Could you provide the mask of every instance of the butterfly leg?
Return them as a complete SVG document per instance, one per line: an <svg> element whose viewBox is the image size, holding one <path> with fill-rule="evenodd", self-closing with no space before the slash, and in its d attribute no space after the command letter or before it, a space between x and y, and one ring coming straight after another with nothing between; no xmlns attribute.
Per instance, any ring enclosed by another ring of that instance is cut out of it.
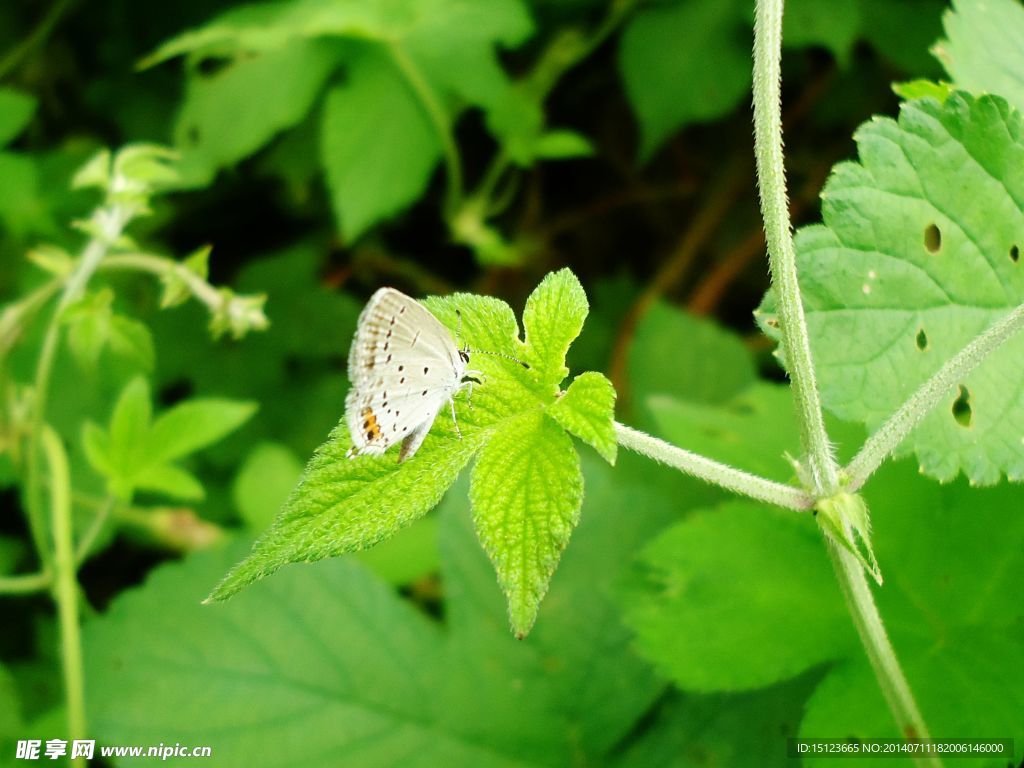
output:
<svg viewBox="0 0 1024 768"><path fill-rule="evenodd" d="M449 400L453 422L458 439L462 439L461 431L459 428L456 416L454 404L454 398Z"/></svg>

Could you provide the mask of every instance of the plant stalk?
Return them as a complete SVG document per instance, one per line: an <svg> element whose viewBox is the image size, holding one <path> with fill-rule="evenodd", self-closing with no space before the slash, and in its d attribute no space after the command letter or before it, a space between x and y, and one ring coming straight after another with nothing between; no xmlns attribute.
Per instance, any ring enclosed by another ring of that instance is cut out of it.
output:
<svg viewBox="0 0 1024 768"><path fill-rule="evenodd" d="M35 372L32 413L26 461L27 466L26 499L31 534L45 572L49 570L52 559L45 532L39 459L40 445L45 423L49 385L59 343L60 325L64 310L81 296L88 282L98 267L112 244L119 236L132 215L131 209L115 204L97 211L97 220L102 234L90 240L83 251L75 270L69 277L47 327Z"/></svg>
<svg viewBox="0 0 1024 768"><path fill-rule="evenodd" d="M614 426L617 438L620 445L687 474L747 497L795 511L806 511L813 507L814 501L810 495L801 489L766 479L675 446L665 441L616 422Z"/></svg>
<svg viewBox="0 0 1024 768"><path fill-rule="evenodd" d="M853 491L862 486L866 481L919 423L948 393L994 351L1024 327L1024 304L1022 304L977 337L946 363L897 409L881 427L872 434L845 470L848 490Z"/></svg>
<svg viewBox="0 0 1024 768"><path fill-rule="evenodd" d="M906 679L901 669L877 608L863 567L853 554L832 542L827 542L826 546L855 625L885 698L903 737L907 739L927 739L931 738ZM919 755L914 758L916 765L941 768L942 762L933 755Z"/></svg>
<svg viewBox="0 0 1024 768"><path fill-rule="evenodd" d="M54 597L57 602L68 722L68 741L82 740L85 736L84 678L78 608L78 589L73 538L70 478L66 453L59 436L47 425L41 435L42 450L46 457L50 477L51 521L54 546ZM85 767L85 758L77 758L73 764Z"/></svg>
<svg viewBox="0 0 1024 768"><path fill-rule="evenodd" d="M818 499L828 498L838 491L838 472L825 427L816 382L798 280L794 245L786 191L781 122L781 49L784 0L757 0L755 13L753 91L756 160L761 201L772 281L778 306L783 349L796 404L803 448L807 452L813 495ZM883 694L904 737L926 738L928 732L884 628L860 562L848 551L827 543L849 609ZM930 756L917 759L920 765L941 766L941 762Z"/></svg>
<svg viewBox="0 0 1024 768"><path fill-rule="evenodd" d="M815 495L820 498L832 495L838 487L838 471L825 428L816 382L798 280L784 169L781 112L781 51L783 0L758 0L756 7L754 37L753 102L755 136L755 150L761 205L769 254L770 269L778 307L783 351L796 405L803 449L807 455Z"/></svg>

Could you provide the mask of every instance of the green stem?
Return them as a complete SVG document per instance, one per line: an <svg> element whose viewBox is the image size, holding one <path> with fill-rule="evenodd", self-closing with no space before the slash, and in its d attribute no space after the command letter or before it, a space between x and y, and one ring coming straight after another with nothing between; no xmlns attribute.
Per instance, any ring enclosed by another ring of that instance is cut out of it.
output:
<svg viewBox="0 0 1024 768"><path fill-rule="evenodd" d="M0 594L29 594L47 589L51 583L51 578L47 572L34 573L0 577Z"/></svg>
<svg viewBox="0 0 1024 768"><path fill-rule="evenodd" d="M0 362L4 359L19 337L33 315L49 301L60 289L63 283L62 278L54 278L35 289L21 299L6 306L0 316Z"/></svg>
<svg viewBox="0 0 1024 768"><path fill-rule="evenodd" d="M756 156L761 203L773 283L778 306L783 349L796 403L803 448L807 452L814 497L822 500L837 493L838 472L823 421L800 292L786 190L781 126L781 55L783 0L757 0L755 16L753 91ZM928 733L897 659L872 596L861 563L847 550L827 544L849 609L880 686L893 715L905 737L926 738ZM941 765L932 757L917 759L920 765Z"/></svg>
<svg viewBox="0 0 1024 768"><path fill-rule="evenodd" d="M205 305L211 312L215 312L223 302L223 297L220 291L184 265L167 257L141 253L111 255L102 262L102 269L143 271L161 277L172 275L183 281L194 297Z"/></svg>
<svg viewBox="0 0 1024 768"><path fill-rule="evenodd" d="M755 20L753 90L755 149L761 203L773 286L778 307L783 351L796 405L803 449L807 454L815 496L822 497L832 496L838 485L838 473L825 427L818 394L799 286L786 188L783 154L780 83L783 0L757 0Z"/></svg>
<svg viewBox="0 0 1024 768"><path fill-rule="evenodd" d="M683 449L647 434L616 422L614 426L619 444L627 448L687 474L747 497L792 510L805 511L813 507L814 499L803 490L763 478Z"/></svg>
<svg viewBox="0 0 1024 768"><path fill-rule="evenodd" d="M461 207L463 196L463 178L461 160L454 138L450 119L443 105L431 86L415 63L396 42L388 46L388 50L393 60L422 106L434 128L441 145L447 173L447 184L445 208L446 218L453 216Z"/></svg>
<svg viewBox="0 0 1024 768"><path fill-rule="evenodd" d="M827 546L840 585L849 606L858 632L884 696L896 721L902 736L908 739L929 739L930 735L915 701L907 681L899 665L893 648L884 627L863 568L854 555L841 546L828 541ZM922 766L941 767L941 761L933 756L917 756L914 763Z"/></svg>
<svg viewBox="0 0 1024 768"><path fill-rule="evenodd" d="M913 394L867 441L845 470L849 490L855 490L862 485L920 421L960 382L995 350L1024 327L1024 303L977 337L946 363Z"/></svg>
<svg viewBox="0 0 1024 768"><path fill-rule="evenodd" d="M61 318L66 307L79 298L111 245L119 236L132 214L130 210L117 204L98 210L95 219L101 234L91 239L84 249L74 272L69 276L57 306L48 324L37 363L34 381L33 404L26 461L27 465L26 498L31 534L45 572L49 570L52 558L46 539L45 528L45 513L42 497L39 455L41 438L45 423L49 384L59 342Z"/></svg>
<svg viewBox="0 0 1024 768"><path fill-rule="evenodd" d="M42 450L46 458L50 477L51 521L54 546L54 593L58 608L68 725L68 741L85 738L84 679L78 609L78 588L72 526L70 477L65 450L58 435L48 426L43 429L41 437ZM84 767L85 761L80 757L73 762Z"/></svg>
<svg viewBox="0 0 1024 768"><path fill-rule="evenodd" d="M588 35L584 36L571 29L554 39L548 46L528 76L519 85L541 105L566 72L585 59L609 37L629 15L638 0L612 0L608 12L598 26ZM499 150L493 158L472 198L482 202L480 208L489 216L492 206L490 200L498 183L511 163L511 159L504 150Z"/></svg>

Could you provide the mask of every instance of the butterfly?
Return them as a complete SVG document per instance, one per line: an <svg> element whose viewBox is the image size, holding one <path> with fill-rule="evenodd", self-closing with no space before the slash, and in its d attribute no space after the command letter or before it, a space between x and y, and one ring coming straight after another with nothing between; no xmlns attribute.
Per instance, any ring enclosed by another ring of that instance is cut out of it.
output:
<svg viewBox="0 0 1024 768"><path fill-rule="evenodd" d="M360 315L348 362L348 374L352 387L346 398L346 420L353 444L347 456L379 455L400 441L399 463L411 458L421 446L440 410L448 403L455 421L454 397L462 388L480 383L479 372L468 370L470 355L468 348L459 348L450 331L419 302L395 289L386 287L375 292Z"/></svg>

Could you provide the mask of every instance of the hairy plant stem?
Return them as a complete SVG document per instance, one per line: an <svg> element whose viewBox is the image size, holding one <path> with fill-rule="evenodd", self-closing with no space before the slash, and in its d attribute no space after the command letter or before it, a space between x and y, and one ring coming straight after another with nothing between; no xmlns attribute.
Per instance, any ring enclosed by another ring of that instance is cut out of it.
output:
<svg viewBox="0 0 1024 768"><path fill-rule="evenodd" d="M49 426L44 426L41 437L42 450L46 457L50 480L51 521L54 549L54 595L58 609L68 726L68 741L79 740L85 737L84 679L78 609L79 595L73 539L70 478L66 453L59 437ZM85 766L84 758L78 758L72 763Z"/></svg>
<svg viewBox="0 0 1024 768"><path fill-rule="evenodd" d="M806 511L813 507L814 499L803 490L754 475L678 447L640 431L616 422L614 426L619 444L627 448L687 474L745 496L796 511Z"/></svg>
<svg viewBox="0 0 1024 768"><path fill-rule="evenodd" d="M1024 327L1024 303L978 336L947 362L895 411L883 425L873 433L844 471L849 491L860 488L881 464L899 445L915 426L961 381L995 350Z"/></svg>
<svg viewBox="0 0 1024 768"><path fill-rule="evenodd" d="M906 679L899 665L893 648L886 632L863 567L854 555L841 546L828 541L827 547L838 579L860 637L885 698L903 737L909 739L927 739L931 738ZM918 755L914 759L916 765L938 768L943 764L936 756Z"/></svg>
<svg viewBox="0 0 1024 768"><path fill-rule="evenodd" d="M49 384L59 342L61 320L64 310L81 296L87 284L112 244L120 235L124 227L133 215L131 209L121 205L115 204L97 210L95 221L99 229L99 235L93 237L85 247L75 269L68 278L46 330L34 377L33 403L26 460L26 500L31 534L45 572L50 569L52 559L45 533L45 513L42 502L39 457L41 438L45 423Z"/></svg>
<svg viewBox="0 0 1024 768"><path fill-rule="evenodd" d="M770 271L779 312L782 347L796 405L803 449L806 453L815 495L823 498L834 493L838 485L838 473L825 427L815 377L798 280L784 169L781 112L781 49L783 0L758 0L756 6L754 39L753 103L755 134L755 152L762 212L769 254Z"/></svg>
<svg viewBox="0 0 1024 768"><path fill-rule="evenodd" d="M753 92L756 158L761 202L773 285L778 306L784 353L796 403L803 448L807 452L813 496L821 500L832 496L838 491L838 472L823 421L799 287L791 225L786 193L781 120L781 56L783 0L757 0L755 14ZM905 736L923 738L929 734L897 659L868 586L863 566L851 553L827 543L847 605L892 714ZM936 758L918 758L918 764L941 765Z"/></svg>
<svg viewBox="0 0 1024 768"><path fill-rule="evenodd" d="M223 302L223 297L218 289L183 264L167 257L142 253L120 253L106 258L100 268L107 270L132 270L146 272L161 277L172 275L182 281L196 299L206 305L211 312L216 311Z"/></svg>

